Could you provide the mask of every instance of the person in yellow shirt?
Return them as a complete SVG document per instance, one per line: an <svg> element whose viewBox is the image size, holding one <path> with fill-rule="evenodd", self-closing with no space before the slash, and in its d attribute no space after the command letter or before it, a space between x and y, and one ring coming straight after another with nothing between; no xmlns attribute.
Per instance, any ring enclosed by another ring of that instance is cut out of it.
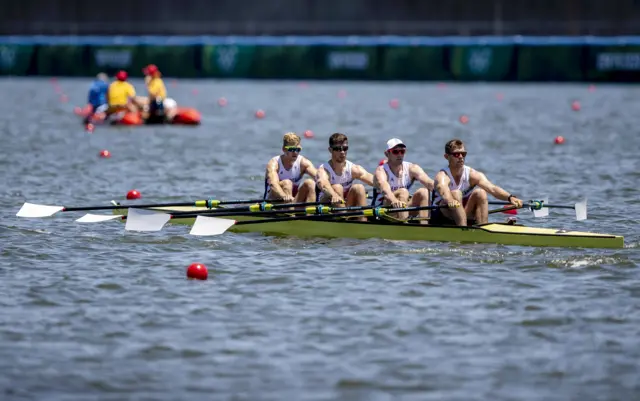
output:
<svg viewBox="0 0 640 401"><path fill-rule="evenodd" d="M127 80L129 75L124 71L119 71L116 75L116 80L109 85L107 98L108 102L108 106L107 115L113 114L124 110L128 110L135 113L137 110L135 106L131 101L136 95L135 89Z"/></svg>
<svg viewBox="0 0 640 401"><path fill-rule="evenodd" d="M145 76L145 83L147 87L148 97L137 97L136 101L143 111L142 114L143 118L149 123L172 121L177 112L177 103L172 99L167 97L167 92L166 87L161 77L161 73L156 65L150 64L142 70Z"/></svg>

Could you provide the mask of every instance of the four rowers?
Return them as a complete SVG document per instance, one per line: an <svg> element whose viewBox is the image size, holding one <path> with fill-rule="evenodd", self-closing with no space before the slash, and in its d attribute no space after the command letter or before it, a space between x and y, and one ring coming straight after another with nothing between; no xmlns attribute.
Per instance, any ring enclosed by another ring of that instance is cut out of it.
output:
<svg viewBox="0 0 640 401"><path fill-rule="evenodd" d="M367 194L363 184L353 182L357 180L374 188L372 206L383 206L391 208L434 206L433 211L421 210L410 213L422 224L453 225L463 226L488 223L488 194L522 208L523 201L489 181L483 173L464 164L467 153L464 143L457 138L446 143L444 156L448 163L432 180L419 165L403 160L408 147L396 137L387 141L385 153L387 161L379 166L373 175L361 166L353 163L346 158L349 145L347 135L335 132L329 139L329 151L331 159L316 169L310 160L300 155L302 149L300 137L294 133L288 133L283 136L282 154L271 158L266 166L264 199L288 202L319 202L343 206L367 206ZM400 212L393 216L400 220L407 220L410 212ZM423 185L412 194L408 191L416 181Z"/></svg>

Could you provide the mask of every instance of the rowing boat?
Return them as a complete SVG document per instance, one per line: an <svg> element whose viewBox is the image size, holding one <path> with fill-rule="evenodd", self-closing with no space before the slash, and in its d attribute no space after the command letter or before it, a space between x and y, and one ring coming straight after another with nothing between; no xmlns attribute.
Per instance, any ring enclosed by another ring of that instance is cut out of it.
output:
<svg viewBox="0 0 640 401"><path fill-rule="evenodd" d="M535 228L517 224L491 223L470 227L438 226L389 222L385 220L364 222L333 219L322 220L318 219L268 222L269 217L262 217L246 215L224 216L222 218L240 221L264 219L264 223L231 226L230 231L240 233L257 232L267 235L309 237L367 239L377 238L392 240L476 243L546 247L614 248L622 248L624 244L623 236L547 228ZM157 211L169 213L176 212L196 212L209 210L205 207L168 207L150 208ZM176 218L169 221L173 224L193 225L196 218ZM114 209L113 214L126 215L128 209Z"/></svg>

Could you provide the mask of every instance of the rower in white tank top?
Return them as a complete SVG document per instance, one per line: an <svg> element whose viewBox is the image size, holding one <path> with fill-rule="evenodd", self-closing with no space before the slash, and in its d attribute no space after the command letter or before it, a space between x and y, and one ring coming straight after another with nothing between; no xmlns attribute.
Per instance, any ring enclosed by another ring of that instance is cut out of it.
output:
<svg viewBox="0 0 640 401"><path fill-rule="evenodd" d="M293 184L293 196L297 195L298 187L303 177L301 173L301 163L302 157L298 157L292 166L289 170L285 169L280 156L275 156L272 160L277 160L278 164L278 176L280 181L286 180L290 180ZM268 181L267 177L265 177L265 190L263 198L266 199L271 187Z"/></svg>
<svg viewBox="0 0 640 401"><path fill-rule="evenodd" d="M475 186L471 186L469 182L469 177L471 169L470 167L465 165L463 168L463 172L459 182L457 184L448 166L439 170L445 172L449 177L450 181L449 186L449 191L459 190L462 194L463 202L467 200L475 188ZM432 205L437 205L442 199L441 195L434 189L434 192L432 196Z"/></svg>
<svg viewBox="0 0 640 401"><path fill-rule="evenodd" d="M319 166L319 169L323 167L329 176L329 181L331 185L340 184L343 188L344 191L343 196L346 199L348 192L352 185L354 180L352 176L352 169L353 163L347 160L342 175L337 175L331 166L329 162L323 164ZM317 198L320 199L324 196L324 191L321 191Z"/></svg>
<svg viewBox="0 0 640 401"><path fill-rule="evenodd" d="M389 165L385 163L383 167L387 175L388 180L392 193L402 188L409 190L413 184L414 180L410 178L410 174L409 170L412 163L404 161L402 164L402 174L400 177L396 177L389 167ZM378 190L374 188L373 195L374 200L373 201L372 206L378 206L382 205L384 194L378 192Z"/></svg>

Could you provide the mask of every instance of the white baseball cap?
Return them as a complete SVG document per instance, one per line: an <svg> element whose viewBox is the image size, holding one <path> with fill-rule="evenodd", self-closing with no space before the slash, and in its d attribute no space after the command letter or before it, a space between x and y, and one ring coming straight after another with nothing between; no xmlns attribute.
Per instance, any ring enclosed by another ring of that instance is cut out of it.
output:
<svg viewBox="0 0 640 401"><path fill-rule="evenodd" d="M402 145L406 147L406 146L400 139L396 138L393 138L387 141L387 146L386 150L389 150L399 145Z"/></svg>

